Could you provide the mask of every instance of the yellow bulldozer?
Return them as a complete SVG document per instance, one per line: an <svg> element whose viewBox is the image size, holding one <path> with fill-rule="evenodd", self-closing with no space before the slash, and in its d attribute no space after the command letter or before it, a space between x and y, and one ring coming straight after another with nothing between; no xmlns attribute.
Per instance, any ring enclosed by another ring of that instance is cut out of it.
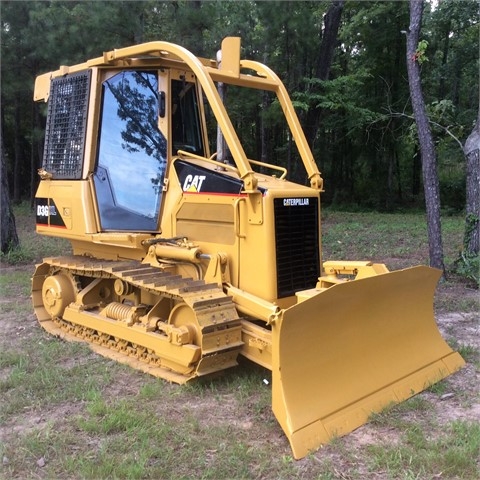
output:
<svg viewBox="0 0 480 480"><path fill-rule="evenodd" d="M319 199L324 184L286 89L276 74L264 64L240 58L240 38L224 38L217 60L199 58L181 46L159 41L113 50L79 65L65 66L36 78L34 100L48 102L43 164L36 199L36 229L39 234L69 239L73 255L47 258L37 266L32 281L33 308L43 329L68 340L88 342L96 352L172 382L182 383L236 366L239 354L271 371L273 412L288 438L295 458L302 458L334 437L346 434L368 421L370 415L394 403L401 402L461 368L465 361L441 337L433 315L433 295L441 272L424 265L390 273L385 265L364 261L322 261ZM290 181L288 170L273 159L259 161L248 157L228 112L226 98L252 91L260 100L265 91L281 109L298 155L295 170L304 169L305 185Z"/></svg>

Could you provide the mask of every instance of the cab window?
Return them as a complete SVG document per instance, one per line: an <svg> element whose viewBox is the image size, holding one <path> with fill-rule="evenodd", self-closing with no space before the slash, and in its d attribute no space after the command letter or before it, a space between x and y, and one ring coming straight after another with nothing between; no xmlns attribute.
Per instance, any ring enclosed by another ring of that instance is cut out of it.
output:
<svg viewBox="0 0 480 480"><path fill-rule="evenodd" d="M101 122L97 162L94 177L94 181L102 230L116 230L149 231L158 229L158 220L162 194L162 188L166 165L167 141L158 128L158 77L156 71L123 71L102 82L102 101Z"/></svg>
<svg viewBox="0 0 480 480"><path fill-rule="evenodd" d="M205 155L204 149L203 145L198 102L196 93L195 84L181 80L172 80L171 89L172 129L173 149L172 154L176 155L177 151L181 150L203 156Z"/></svg>

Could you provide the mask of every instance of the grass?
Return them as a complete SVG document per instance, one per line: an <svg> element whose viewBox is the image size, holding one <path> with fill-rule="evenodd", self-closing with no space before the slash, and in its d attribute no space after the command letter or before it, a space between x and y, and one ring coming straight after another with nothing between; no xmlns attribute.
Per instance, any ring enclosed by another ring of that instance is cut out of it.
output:
<svg viewBox="0 0 480 480"><path fill-rule="evenodd" d="M198 471L204 472L203 478L219 478L219 472L231 471L231 475L248 473L248 464L244 461L255 456L255 452L249 452L246 443L242 442L234 428L227 425L202 425L194 415L185 415L180 423L172 418L155 419L149 412L137 406L135 400L120 400L111 405L100 399L87 407L88 419L79 419L78 425L81 431L91 434L100 435L104 440L98 454L88 462L83 462L82 466L84 475L89 478L105 478L113 476L125 478L145 478L147 471L150 478L161 478L170 477L172 473L171 466L177 464L175 474L176 478L191 477L192 473L191 452L195 451L200 464L196 466ZM237 440L233 443L226 440L233 434ZM115 462L104 461L115 457Z"/></svg>
<svg viewBox="0 0 480 480"><path fill-rule="evenodd" d="M441 282L440 289L437 291L435 299L435 306L438 311L449 313L456 312L480 312L480 297L477 290L469 288L462 292L459 292L458 285L462 280L454 282Z"/></svg>
<svg viewBox="0 0 480 480"><path fill-rule="evenodd" d="M415 213L407 213L393 214L370 212L343 212L326 209L323 213L323 242L325 259L369 259L383 264L387 258L387 266L394 268L400 268L420 264L428 265L428 245L426 229L426 220L423 214ZM461 215L443 217L442 222L445 263L451 268L462 247L463 237L464 219ZM393 263L389 266L388 259Z"/></svg>
<svg viewBox="0 0 480 480"><path fill-rule="evenodd" d="M431 402L423 397L417 395L399 404L387 407L380 412L372 414L369 419L372 424L383 427L402 429L409 425L409 421L406 417L406 414L413 411L424 414L428 413L432 408Z"/></svg>
<svg viewBox="0 0 480 480"><path fill-rule="evenodd" d="M4 405L0 414L0 420L23 413L28 409L46 409L56 404L66 402L79 402L84 401L91 391L100 388L109 381L109 370L100 368L87 346L79 343L65 343L53 338L48 337L39 333L22 343L22 350L4 348L0 353L0 364L4 370L5 374L0 384L0 391ZM89 361L81 365L76 365L70 360L80 355L86 357ZM75 377L74 383L70 380Z"/></svg>
<svg viewBox="0 0 480 480"><path fill-rule="evenodd" d="M472 345L464 344L454 345L455 350L464 358L466 362L470 363L476 366L477 368L480 367L480 349Z"/></svg>
<svg viewBox="0 0 480 480"><path fill-rule="evenodd" d="M338 438L300 461L294 461L288 442L271 412L271 393L269 372L247 361L219 378L202 380L182 386L172 385L95 355L83 344L64 342L48 335L39 328L33 315L29 293L33 264L45 256L68 253L68 246L56 239L35 237L32 233L32 213L22 206L15 211L24 253L2 259L0 282L1 301L0 380L0 478L81 479L206 479L245 478L280 479L303 478L323 480L376 478L389 479L475 479L480 477L478 454L480 446L480 429L478 421L438 418L434 404L453 388L449 378L430 387L427 392L372 416L368 426L342 438ZM374 259L396 269L426 262L427 251L423 216L415 214L394 215L325 211L324 216L324 259ZM471 295L461 278L453 277L441 284L436 300L437 310L473 314L479 304L475 294ZM444 223L446 258L454 258L456 248L462 237L462 217L448 217ZM480 369L478 348L474 343L453 341L477 376ZM479 400L466 390L460 398L466 406Z"/></svg>
<svg viewBox="0 0 480 480"><path fill-rule="evenodd" d="M439 478L458 479L463 478L472 479L478 476L480 459L478 455L480 448L480 425L479 421L452 420L439 430L435 417L431 413L434 407L430 401L419 395L372 416L371 423L389 431L395 430L398 434L396 442L383 441L366 447L370 471L382 471L386 479L396 479ZM446 392L448 380L444 380L429 388L430 392L440 396ZM422 419L418 420L420 414Z"/></svg>
<svg viewBox="0 0 480 480"><path fill-rule="evenodd" d="M32 273L28 271L16 270L11 270L9 271L2 271L0 277L0 298L6 299L11 298L27 298L30 296L31 286L31 277ZM7 313L18 314L26 314L31 313L32 309L31 301L24 301L20 302L2 302L0 305L0 311Z"/></svg>
<svg viewBox="0 0 480 480"><path fill-rule="evenodd" d="M371 457L369 461L373 470L380 470L385 472L385 478L394 479L441 478L459 479L474 478L478 473L478 454L480 447L480 426L478 422L452 421L443 432L434 438L420 426L411 424L404 428L399 445L382 444L370 446L367 450Z"/></svg>

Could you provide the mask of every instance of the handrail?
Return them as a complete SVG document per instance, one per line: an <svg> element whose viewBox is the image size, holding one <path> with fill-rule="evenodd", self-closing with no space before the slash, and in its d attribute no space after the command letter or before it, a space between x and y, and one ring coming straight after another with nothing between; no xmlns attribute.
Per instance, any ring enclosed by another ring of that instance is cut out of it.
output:
<svg viewBox="0 0 480 480"><path fill-rule="evenodd" d="M241 202L245 202L245 198L241 197L240 197L235 200L234 205L234 229L236 237L241 238L246 238L246 235L241 233L240 216L240 204Z"/></svg>
<svg viewBox="0 0 480 480"><path fill-rule="evenodd" d="M179 149L176 154L183 159L188 159L188 157L192 158L212 164L224 169L229 170L238 174L239 176L239 170L235 166L217 161L212 158L215 154L210 157L211 158L201 156L196 154ZM286 168L284 167L271 164L251 159L247 159L249 163L260 166L283 172L279 179L284 180L288 172Z"/></svg>
<svg viewBox="0 0 480 480"><path fill-rule="evenodd" d="M261 166L275 170L277 170L283 172L279 179L284 180L288 172L286 168L279 166L255 160L249 159L247 159L250 163L256 165Z"/></svg>
<svg viewBox="0 0 480 480"><path fill-rule="evenodd" d="M234 166L217 161L211 158L205 157L189 152L184 151L179 149L177 150L177 154L180 158L184 159L188 159L188 157L192 158L212 164L224 169L229 170L235 173L240 176L239 169Z"/></svg>
<svg viewBox="0 0 480 480"><path fill-rule="evenodd" d="M275 91L294 139L310 181L311 187L323 191L323 180L310 148L306 139L305 135L285 87L278 75L265 65L255 61L247 60L241 60L241 68L253 69L258 74L278 85Z"/></svg>

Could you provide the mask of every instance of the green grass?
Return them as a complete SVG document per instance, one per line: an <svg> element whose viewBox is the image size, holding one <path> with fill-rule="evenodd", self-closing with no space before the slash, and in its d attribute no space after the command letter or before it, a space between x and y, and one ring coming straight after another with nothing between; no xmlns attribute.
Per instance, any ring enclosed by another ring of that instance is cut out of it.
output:
<svg viewBox="0 0 480 480"><path fill-rule="evenodd" d="M431 403L426 399L419 395L417 395L399 404L388 406L380 412L372 414L369 419L370 423L377 426L401 429L409 425L408 413L413 412L425 414L428 414L432 407Z"/></svg>
<svg viewBox="0 0 480 480"><path fill-rule="evenodd" d="M420 394L402 403L386 409L380 413L372 415L371 423L390 432L397 432L397 442L383 441L365 448L369 466L372 472L382 471L385 479L427 479L434 478L477 479L480 472L478 451L480 451L480 424L475 421L451 420L444 426L439 425L432 411L432 403ZM439 396L448 391L447 379L429 387L429 391Z"/></svg>
<svg viewBox="0 0 480 480"><path fill-rule="evenodd" d="M367 430L376 432L373 441L361 442L355 434L335 439L328 445L298 461L294 460L288 442L271 411L271 384L269 372L247 361L218 378L201 380L181 386L173 385L97 356L86 345L61 341L48 335L36 324L29 297L33 264L45 256L68 253L68 245L51 238L39 237L32 233L33 215L27 207L15 208L24 254L2 259L3 267L0 277L2 339L0 343L0 457L0 478L137 479L212 479L239 478L284 479L299 478L323 480L378 478L387 479L410 479L455 478L472 480L480 477L478 458L480 435L478 423L436 418L433 402L453 390L448 378L432 386L425 395L417 395L407 401L372 416ZM429 262L424 217L418 214L386 214L337 212L329 210L324 213L324 259L368 259L383 262L393 269ZM453 276L440 285L435 307L440 311L476 312L478 304L476 292L471 295L461 279ZM453 216L444 220L446 258L454 258L462 237L462 218ZM478 375L480 367L478 347L460 342L451 341ZM467 406L479 400L458 390L457 398Z"/></svg>
<svg viewBox="0 0 480 480"><path fill-rule="evenodd" d="M203 472L200 478L218 478L223 473L230 471L231 475L248 474L248 464L244 461L251 457L256 458L255 452L249 450L233 428L228 425L203 425L195 415L186 413L180 422L168 416L158 417L143 408L139 408L135 400L121 400L110 405L99 399L87 406L88 417L78 420L78 427L89 434L101 435L104 441L96 457L89 462L84 461L79 466L87 478L121 477L126 478L145 478L146 474L151 478L161 478L170 477L174 473L175 478L193 477L191 452L195 451L200 462L197 466L197 472ZM227 441L233 434L238 440L233 443ZM171 471L173 463L177 465L175 472Z"/></svg>
<svg viewBox="0 0 480 480"><path fill-rule="evenodd" d="M2 270L0 276L0 298L5 299L10 298L14 299L19 297L27 299L22 301L2 302L0 305L0 311L5 313L20 314L26 314L32 311L32 304L28 297L30 296L31 288L31 277L33 272L26 271L13 269L14 270Z"/></svg>
<svg viewBox="0 0 480 480"><path fill-rule="evenodd" d="M367 450L372 471L380 470L385 472L385 478L392 479L441 478L474 479L479 474L478 455L480 447L480 426L477 422L453 421L437 436L433 437L420 426L412 424L404 428L399 445L383 444L370 446Z"/></svg>
<svg viewBox="0 0 480 480"><path fill-rule="evenodd" d="M325 260L336 259L372 260L384 264L385 259L394 261L393 267L400 267L422 264L428 265L428 245L426 220L424 214L414 213L403 213L391 214L372 212L345 212L326 209L323 213L323 230L322 234ZM447 266L451 266L462 248L464 220L460 214L456 216L445 216L442 221L445 262Z"/></svg>
<svg viewBox="0 0 480 480"><path fill-rule="evenodd" d="M33 271L33 269L31 274L29 271L21 271L14 270L10 271L2 271L0 277L0 296L4 298L11 297L18 294L26 296L30 294L31 286L31 278Z"/></svg>
<svg viewBox="0 0 480 480"><path fill-rule="evenodd" d="M480 296L478 295L478 291L471 289L467 290L468 295L460 294L457 289L451 289L447 286L441 284L442 289L436 292L435 305L438 310L446 313L461 312L480 312Z"/></svg>
<svg viewBox="0 0 480 480"><path fill-rule="evenodd" d="M0 414L0 421L10 416L20 414L27 409L39 409L48 408L59 403L84 401L89 394L108 383L110 376L109 370L98 365L95 358L86 345L78 343L65 343L40 332L22 343L22 350L4 348L0 353L0 365L4 371L0 384L0 393L4 402ZM88 361L81 365L77 365L71 360L79 356L87 357Z"/></svg>
<svg viewBox="0 0 480 480"><path fill-rule="evenodd" d="M465 361L474 365L478 368L480 365L480 349L476 347L471 345L462 344L460 345L454 345L455 350L463 357Z"/></svg>
<svg viewBox="0 0 480 480"><path fill-rule="evenodd" d="M46 416L52 400L66 404L70 402L82 403L76 415L65 418L57 418L47 425L13 438L4 448L3 455L9 459L8 468L11 472L25 464L35 466L37 459L44 458L46 462L43 472L47 477L92 478L244 478L262 477L269 472L279 472L278 478L288 478L295 473L295 462L286 463L280 458L272 461L270 449L252 447L249 431L231 421L217 416L215 410L199 416L192 409L192 389L175 387L148 377L137 394L117 397L100 393L101 383L97 383L98 388L90 389L85 384L81 390L85 393L80 397L73 398L65 389L66 380L57 373L51 377L57 378L58 395L45 404L37 405L37 409L46 408ZM231 395L229 388L240 389L251 381L248 371L242 370L231 381L222 383L217 387L218 401L212 403L218 410ZM35 384L36 391L43 390L46 398L51 387ZM119 368L111 379L112 383L127 372ZM208 393L212 388L205 383L195 388ZM72 376L76 381L79 376L72 372ZM9 364L18 360L11 358ZM23 377L28 382L33 379Z"/></svg>

